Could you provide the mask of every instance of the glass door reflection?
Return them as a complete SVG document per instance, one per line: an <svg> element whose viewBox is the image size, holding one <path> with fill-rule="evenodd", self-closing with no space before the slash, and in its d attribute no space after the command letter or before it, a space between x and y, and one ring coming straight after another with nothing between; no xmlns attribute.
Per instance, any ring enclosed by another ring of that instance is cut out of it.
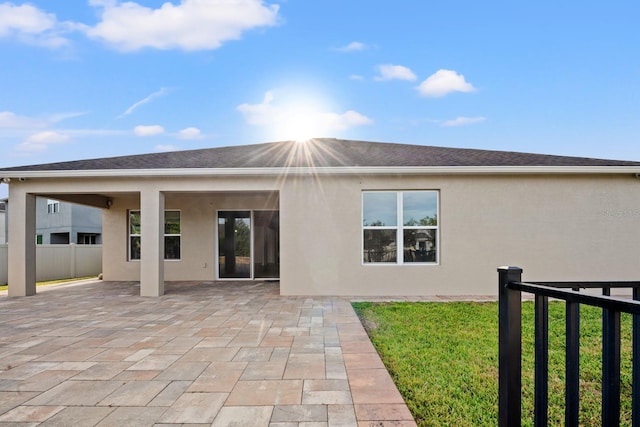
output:
<svg viewBox="0 0 640 427"><path fill-rule="evenodd" d="M253 261L254 269L254 277L257 279L272 279L279 278L279 211L266 210L264 211L254 211L254 221L253 225L254 229L254 257Z"/></svg>

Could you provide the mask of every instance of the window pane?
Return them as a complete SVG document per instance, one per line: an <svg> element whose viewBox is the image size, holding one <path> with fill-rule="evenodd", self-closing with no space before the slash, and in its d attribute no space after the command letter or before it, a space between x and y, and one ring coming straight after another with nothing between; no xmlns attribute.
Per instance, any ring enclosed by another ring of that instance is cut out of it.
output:
<svg viewBox="0 0 640 427"><path fill-rule="evenodd" d="M165 211L165 234L180 234L180 211Z"/></svg>
<svg viewBox="0 0 640 427"><path fill-rule="evenodd" d="M180 236L165 236L164 240L165 246L165 260L180 260Z"/></svg>
<svg viewBox="0 0 640 427"><path fill-rule="evenodd" d="M379 230L367 229L364 232L364 237L363 248L364 246L363 259L364 263L377 263L381 262L388 263L395 263L397 260L397 253L396 230L383 229Z"/></svg>
<svg viewBox="0 0 640 427"><path fill-rule="evenodd" d="M221 278L251 278L251 215L250 211L227 211L218 213L219 257L219 274Z"/></svg>
<svg viewBox="0 0 640 427"><path fill-rule="evenodd" d="M137 236L134 236L130 237L130 259L133 260L139 260L141 257L141 237Z"/></svg>
<svg viewBox="0 0 640 427"><path fill-rule="evenodd" d="M235 218L235 248L236 256L239 257L250 258L250 241L251 233L250 218Z"/></svg>
<svg viewBox="0 0 640 427"><path fill-rule="evenodd" d="M436 258L437 244L436 243L437 229L403 229L403 261L406 263L410 263L414 262L419 263L426 263L436 262L437 256Z"/></svg>
<svg viewBox="0 0 640 427"><path fill-rule="evenodd" d="M403 192L403 225L408 226L437 226L437 193L433 191L416 191L412 192Z"/></svg>
<svg viewBox="0 0 640 427"><path fill-rule="evenodd" d="M141 225L140 216L140 211L130 211L129 214L129 221L130 233L128 234L141 234L141 230L140 223Z"/></svg>
<svg viewBox="0 0 640 427"><path fill-rule="evenodd" d="M363 192L363 226L397 226L397 193L393 192Z"/></svg>

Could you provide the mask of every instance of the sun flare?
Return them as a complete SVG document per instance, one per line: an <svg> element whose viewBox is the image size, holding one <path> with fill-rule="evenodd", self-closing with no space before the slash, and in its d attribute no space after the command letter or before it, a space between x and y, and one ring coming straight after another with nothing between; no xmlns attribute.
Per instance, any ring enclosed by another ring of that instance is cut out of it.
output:
<svg viewBox="0 0 640 427"><path fill-rule="evenodd" d="M317 118L320 114L314 111L292 108L284 111L281 118L277 124L276 132L278 133L281 139L292 140L302 142L317 137L326 136L325 133L330 129L323 129L321 121Z"/></svg>
<svg viewBox="0 0 640 427"><path fill-rule="evenodd" d="M341 133L354 127L372 124L373 120L355 110L337 111L334 105L322 96L307 88L293 88L267 91L261 103L255 104L244 103L236 108L245 116L246 122L251 125L262 127L270 139L281 140L306 141L313 138L332 137L339 137Z"/></svg>

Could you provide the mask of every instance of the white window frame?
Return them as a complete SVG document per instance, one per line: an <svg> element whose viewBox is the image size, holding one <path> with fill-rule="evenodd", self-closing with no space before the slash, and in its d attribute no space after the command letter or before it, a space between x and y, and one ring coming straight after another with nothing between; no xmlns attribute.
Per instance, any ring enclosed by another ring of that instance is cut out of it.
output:
<svg viewBox="0 0 640 427"><path fill-rule="evenodd" d="M60 209L60 202L55 200L48 199L47 202L47 213L50 214L54 214L59 213Z"/></svg>
<svg viewBox="0 0 640 427"><path fill-rule="evenodd" d="M172 258L170 259L166 258L166 248L165 251L165 261L173 261L171 262L181 261L182 257L182 240L181 236L182 228L182 217L181 210L175 209L167 209L164 216L165 218L165 227L166 225L166 212L177 212L178 214L180 232L176 234L169 234L163 233L163 239L166 239L168 237L179 237L179 248L180 256L177 258Z"/></svg>
<svg viewBox="0 0 640 427"><path fill-rule="evenodd" d="M82 245L97 245L98 235L97 233L77 233L76 238L76 240L77 244ZM82 238L82 242L81 240L80 238Z"/></svg>
<svg viewBox="0 0 640 427"><path fill-rule="evenodd" d="M131 233L131 214L136 212L140 215L140 210L128 210L127 213L127 247L128 261L140 261L140 258L132 258L131 243L131 237L137 237L141 239L141 233Z"/></svg>
<svg viewBox="0 0 640 427"><path fill-rule="evenodd" d="M406 189L404 190L363 190L361 193L361 223L362 231L360 235L360 244L361 248L360 253L361 264L365 266L413 265L422 266L428 266L439 265L440 259L440 191L436 190L412 189ZM403 224L403 193L418 192L435 193L436 197L436 205L437 225L433 226L418 225L416 226L407 226ZM367 193L396 193L396 226L364 226L364 195ZM431 229L435 230L436 249L435 261L431 262L404 262L404 230L409 230L412 229ZM364 239L365 230L395 230L396 234L396 262L365 262L363 257L364 251Z"/></svg>
<svg viewBox="0 0 640 427"><path fill-rule="evenodd" d="M131 237L140 237L141 240L141 234L131 234L131 226L130 222L132 213L137 212L139 215L141 211L138 209L127 210L127 234L128 236L127 243L128 261L140 261L140 258L131 258ZM167 259L165 254L164 260L174 262L182 260L182 240L181 236L182 228L182 217L181 210L177 209L167 209L164 216L166 219L166 212L179 212L180 229L180 233L176 234L167 234L163 233L163 239L167 237L179 237L180 257L175 259ZM164 225L163 228L164 231Z"/></svg>

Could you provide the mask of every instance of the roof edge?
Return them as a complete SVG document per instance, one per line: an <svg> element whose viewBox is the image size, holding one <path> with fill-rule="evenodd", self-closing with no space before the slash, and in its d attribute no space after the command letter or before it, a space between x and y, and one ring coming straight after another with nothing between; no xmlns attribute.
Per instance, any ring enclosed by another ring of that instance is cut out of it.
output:
<svg viewBox="0 0 640 427"><path fill-rule="evenodd" d="M411 175L422 174L430 175L451 174L457 175L474 174L640 174L640 166L420 166L416 167L330 167L250 168L221 168L157 169L116 169L64 171L60 170L38 171L21 171L17 170L0 172L0 178L4 181L15 179L38 178L97 178L106 177L115 178L138 177L183 177L216 176L267 176L300 175L388 175L407 174Z"/></svg>

